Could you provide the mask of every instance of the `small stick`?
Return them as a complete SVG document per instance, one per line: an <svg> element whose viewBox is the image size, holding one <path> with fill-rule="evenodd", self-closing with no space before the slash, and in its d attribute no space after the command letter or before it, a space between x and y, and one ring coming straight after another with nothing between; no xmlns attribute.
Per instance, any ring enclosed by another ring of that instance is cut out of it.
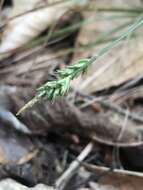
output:
<svg viewBox="0 0 143 190"><path fill-rule="evenodd" d="M93 148L93 144L91 141L84 149L76 159L71 163L69 167L57 180L55 184L55 189L59 190L63 190L66 185L76 172L79 167L81 162L87 157L92 150Z"/></svg>
<svg viewBox="0 0 143 190"><path fill-rule="evenodd" d="M92 165L93 164L82 163L82 164L85 168L86 169L91 172L95 172L96 174L104 172L110 172L106 174L108 174L113 173L111 174L118 175L126 177L124 176L130 176L143 178L143 173L139 172L131 171L130 170L116 169L111 170L111 168L106 167L102 166Z"/></svg>

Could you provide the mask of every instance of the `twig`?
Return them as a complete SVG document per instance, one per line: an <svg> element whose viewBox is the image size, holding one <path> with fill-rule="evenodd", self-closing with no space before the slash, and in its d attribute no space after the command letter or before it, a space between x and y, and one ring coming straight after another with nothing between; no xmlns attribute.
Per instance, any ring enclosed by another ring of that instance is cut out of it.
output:
<svg viewBox="0 0 143 190"><path fill-rule="evenodd" d="M108 101L100 101L99 99L99 101L101 104L102 105L108 108L110 108L115 111L123 115L126 115L126 110L116 105L115 104ZM129 112L128 115L128 117L138 122L143 123L143 118L134 112Z"/></svg>
<svg viewBox="0 0 143 190"><path fill-rule="evenodd" d="M126 176L131 176L143 178L143 173L139 172L130 171L128 170L116 169L112 170L109 168L101 166L91 165L93 164L82 163L83 166L87 169L88 169L88 171L96 172L97 175L97 172L107 172L115 174L114 173L121 175L122 176L128 175Z"/></svg>
<svg viewBox="0 0 143 190"><path fill-rule="evenodd" d="M89 154L92 150L93 148L93 144L91 141L84 149L76 159L77 160L75 160L71 163L69 167L63 174L59 179L58 178L55 185L55 189L59 190L63 190L66 185L73 176L78 169L80 165L80 164Z"/></svg>
<svg viewBox="0 0 143 190"><path fill-rule="evenodd" d="M139 14L143 13L143 9L139 7L134 8L130 8L116 7L106 7L108 6L102 7L101 6L99 7L95 6L91 5L93 6L89 6L84 10L87 11L91 11L104 12L109 13L113 12L118 13L126 13Z"/></svg>
<svg viewBox="0 0 143 190"><path fill-rule="evenodd" d="M90 105L95 102L99 103L100 104L104 107L109 109L113 109L111 110L118 112L120 114L125 116L126 114L126 110L120 107L114 103L110 101L104 100L101 98L96 98L92 96L87 95L89 96L83 94L83 93L78 92L80 95L84 97L87 101L88 102L79 107L82 109ZM138 122L143 123L143 118L139 116L139 115L134 112L129 112L128 114L128 118L134 119L133 120ZM89 99L90 97L90 101Z"/></svg>

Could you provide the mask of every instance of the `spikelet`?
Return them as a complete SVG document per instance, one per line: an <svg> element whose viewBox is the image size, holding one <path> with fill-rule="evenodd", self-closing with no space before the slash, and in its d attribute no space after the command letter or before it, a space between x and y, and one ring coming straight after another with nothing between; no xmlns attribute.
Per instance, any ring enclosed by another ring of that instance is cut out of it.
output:
<svg viewBox="0 0 143 190"><path fill-rule="evenodd" d="M11 53L21 47L32 39L37 36L55 21L67 11L75 6L77 6L78 3L75 2L75 0L71 0L60 3L59 3L55 5L47 7L37 10L28 13L21 16L19 16L12 20L10 20L3 34L1 46L0 44L0 59L1 57L10 55ZM15 16L19 14L23 13L41 5L42 0L31 0L14 0L14 7L12 11L12 16ZM56 0L52 0L53 3Z"/></svg>

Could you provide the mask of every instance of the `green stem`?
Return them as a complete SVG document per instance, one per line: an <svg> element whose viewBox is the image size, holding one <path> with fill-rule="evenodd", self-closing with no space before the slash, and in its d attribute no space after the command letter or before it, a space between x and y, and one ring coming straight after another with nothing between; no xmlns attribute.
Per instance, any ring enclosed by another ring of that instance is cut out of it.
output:
<svg viewBox="0 0 143 190"><path fill-rule="evenodd" d="M94 56L90 59L89 64L93 63L94 62L98 59L106 55L106 53L107 55L109 51L115 47L128 36L138 28L142 26L143 24L143 16L141 19L135 22L135 23L128 27L127 31L122 33L119 37L119 38L114 41L110 43L99 51L97 55Z"/></svg>

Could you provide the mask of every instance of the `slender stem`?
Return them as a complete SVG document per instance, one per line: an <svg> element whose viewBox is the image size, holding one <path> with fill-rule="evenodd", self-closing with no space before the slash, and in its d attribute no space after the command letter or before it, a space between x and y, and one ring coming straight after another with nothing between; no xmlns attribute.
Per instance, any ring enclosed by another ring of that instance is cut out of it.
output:
<svg viewBox="0 0 143 190"><path fill-rule="evenodd" d="M143 17L137 21L129 27L128 27L127 31L122 33L116 40L112 42L108 45L101 49L98 54L92 57L89 62L92 63L103 56L107 54L108 54L109 51L118 45L119 45L119 41L120 42L123 40L138 28L142 26L143 24Z"/></svg>
<svg viewBox="0 0 143 190"><path fill-rule="evenodd" d="M99 51L97 55L94 56L90 59L83 59L79 60L77 64L69 66L66 68L62 70L57 71L57 78L59 79L49 82L47 82L38 89L38 95L32 100L25 105L17 114L18 115L19 114L29 107L33 106L36 102L40 100L41 98L46 97L50 100L53 100L59 96L63 96L69 89L71 80L72 80L77 77L81 74L85 72L91 64L95 62L97 59L101 58L107 54L108 54L109 51L115 47L128 36L138 28L142 26L143 24L143 17L142 17L133 24L115 40L110 43ZM94 77L90 77L92 78L87 79L81 87L82 89L86 87L88 85L94 80Z"/></svg>
<svg viewBox="0 0 143 190"><path fill-rule="evenodd" d="M105 12L114 12L118 13L116 12L121 13L129 13L138 14L143 13L143 8L134 8L136 9L132 8L128 8L116 7L88 7L84 10L86 11L90 11Z"/></svg>

